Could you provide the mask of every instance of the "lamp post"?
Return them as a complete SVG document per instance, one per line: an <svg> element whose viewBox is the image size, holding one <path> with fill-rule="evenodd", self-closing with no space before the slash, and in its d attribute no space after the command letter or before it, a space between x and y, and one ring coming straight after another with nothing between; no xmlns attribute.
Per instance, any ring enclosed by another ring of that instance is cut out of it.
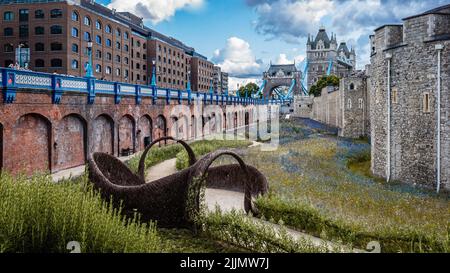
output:
<svg viewBox="0 0 450 273"><path fill-rule="evenodd" d="M157 84L156 79L156 61L154 57L152 60L152 76L151 85L152 87L156 87Z"/></svg>
<svg viewBox="0 0 450 273"><path fill-rule="evenodd" d="M93 77L92 64L92 53L93 43L91 39L89 39L88 43L87 41L88 57L88 63L87 63L85 68L86 70L86 77L90 78Z"/></svg>
<svg viewBox="0 0 450 273"><path fill-rule="evenodd" d="M19 63L19 67L17 68L21 68L22 66L22 52L21 48L25 45L22 43L21 42L18 46Z"/></svg>

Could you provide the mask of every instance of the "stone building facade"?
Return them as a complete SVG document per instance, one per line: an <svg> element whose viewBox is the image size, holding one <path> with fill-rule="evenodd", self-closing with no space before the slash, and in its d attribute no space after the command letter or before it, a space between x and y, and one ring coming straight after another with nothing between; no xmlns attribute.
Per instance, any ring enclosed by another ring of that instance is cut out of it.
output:
<svg viewBox="0 0 450 273"><path fill-rule="evenodd" d="M205 57L197 53L194 48L188 46L180 41L157 32L145 26L142 18L127 12L120 12L106 7L92 0L43 0L39 1L31 0L11 0L0 2L0 66L5 67L15 63L16 56L15 51L19 46L30 49L30 59L27 65L32 71L82 76L86 75L85 65L89 60L87 47L89 41L92 41L92 70L95 78L104 80L147 85L151 83L153 61L157 69L157 85L163 88L178 89L185 89L188 81L188 72L192 70L191 79L193 90L209 91L213 64Z"/></svg>
<svg viewBox="0 0 450 273"><path fill-rule="evenodd" d="M372 46L371 61L371 81L370 96L372 100L370 112L371 120L372 158L372 172L376 175L391 180L399 180L407 183L423 185L437 189L450 189L450 98L449 93L450 71L450 5L446 5L427 12L404 19L402 25L385 25L375 30L375 34L370 37Z"/></svg>
<svg viewBox="0 0 450 273"><path fill-rule="evenodd" d="M353 48L349 49L344 41L338 45L336 35L332 34L330 39L324 27L320 28L318 34L314 37L309 36L307 43L308 77L307 83L308 89L318 81L319 79L327 74L329 66L331 65L330 73L339 77L342 78L348 75L355 70L356 64L356 54Z"/></svg>

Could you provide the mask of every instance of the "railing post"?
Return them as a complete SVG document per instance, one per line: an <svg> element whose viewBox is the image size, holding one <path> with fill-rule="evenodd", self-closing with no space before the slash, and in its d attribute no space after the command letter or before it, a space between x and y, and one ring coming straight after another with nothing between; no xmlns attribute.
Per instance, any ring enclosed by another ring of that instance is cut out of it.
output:
<svg viewBox="0 0 450 273"><path fill-rule="evenodd" d="M137 85L135 87L136 100L136 104L138 105L141 104L142 100L141 90L141 86Z"/></svg>
<svg viewBox="0 0 450 273"><path fill-rule="evenodd" d="M178 103L181 104L182 102L182 94L181 90L176 91L178 92L177 96L178 94Z"/></svg>
<svg viewBox="0 0 450 273"><path fill-rule="evenodd" d="M190 106L192 99L192 93L190 88L187 89L188 95L188 103Z"/></svg>
<svg viewBox="0 0 450 273"><path fill-rule="evenodd" d="M151 87L152 91L152 103L153 105L156 104L157 98L157 89L156 85L152 85Z"/></svg>
<svg viewBox="0 0 450 273"><path fill-rule="evenodd" d="M87 78L88 96L88 104L94 104L96 95L95 92L95 78L91 77L92 78Z"/></svg>
<svg viewBox="0 0 450 273"><path fill-rule="evenodd" d="M61 98L63 93L62 86L61 87L62 80L60 76L58 75L52 75L51 77L52 95L52 103L54 104L58 104L61 102Z"/></svg>
<svg viewBox="0 0 450 273"><path fill-rule="evenodd" d="M166 89L166 103L169 104L170 104L171 97L171 93L170 89Z"/></svg>
<svg viewBox="0 0 450 273"><path fill-rule="evenodd" d="M116 83L118 82L114 83L114 87L115 99L115 104L120 104L121 100L121 87L120 83Z"/></svg>
<svg viewBox="0 0 450 273"><path fill-rule="evenodd" d="M15 101L16 97L15 73L15 71L11 69L2 69L2 75L3 95L3 99L4 103L12 103Z"/></svg>

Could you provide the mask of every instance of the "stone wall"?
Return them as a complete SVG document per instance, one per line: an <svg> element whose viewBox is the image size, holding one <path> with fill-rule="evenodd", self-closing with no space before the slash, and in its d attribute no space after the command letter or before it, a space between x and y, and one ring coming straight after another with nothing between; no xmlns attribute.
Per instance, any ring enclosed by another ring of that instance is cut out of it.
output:
<svg viewBox="0 0 450 273"><path fill-rule="evenodd" d="M331 126L340 128L342 125L342 111L340 89L330 86L322 89L321 97L315 97L314 100L312 110L312 119L313 119Z"/></svg>
<svg viewBox="0 0 450 273"><path fill-rule="evenodd" d="M371 62L371 85L370 89L371 105L370 113L371 119L372 154L372 171L375 175L412 184L418 184L436 188L437 180L437 116L440 114L442 118L440 126L441 130L441 187L449 190L450 148L450 119L449 115L450 103L449 98L450 30L442 27L448 24L450 17L432 14L425 14L405 19L402 29L402 37L390 37L396 33L391 29L400 27L386 26L376 29L374 39L375 47L372 51ZM441 93L441 113L437 112L437 89L438 53L435 47L438 43L444 46L441 57L442 88ZM390 75L391 98L387 97L388 91L388 75ZM388 109L388 98L392 108ZM390 112L390 125L387 121ZM387 69L390 61L390 71Z"/></svg>

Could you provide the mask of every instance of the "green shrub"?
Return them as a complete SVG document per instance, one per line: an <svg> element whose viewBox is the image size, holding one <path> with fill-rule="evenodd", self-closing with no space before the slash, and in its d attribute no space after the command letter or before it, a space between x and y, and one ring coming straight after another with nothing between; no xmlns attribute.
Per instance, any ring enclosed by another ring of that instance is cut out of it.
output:
<svg viewBox="0 0 450 273"><path fill-rule="evenodd" d="M252 143L247 140L210 140L212 141L205 140L201 140L203 141L198 141L191 144L192 149L198 158L201 156L213 151L220 149L238 148L242 148L247 147ZM179 170L183 169L189 166L189 161L187 153L184 149L176 155L176 168Z"/></svg>
<svg viewBox="0 0 450 273"><path fill-rule="evenodd" d="M78 241L81 246L81 251L85 253L106 252L161 252L160 240L154 224L141 224L136 216L134 219L126 219L121 215L121 211L113 208L110 203L105 203L89 184L86 176L79 178L78 183L66 182L57 184L53 183L50 176L38 175L28 178L21 176L15 177L2 173L0 179L0 252L27 252L66 253L70 251L66 249L68 241Z"/></svg>

